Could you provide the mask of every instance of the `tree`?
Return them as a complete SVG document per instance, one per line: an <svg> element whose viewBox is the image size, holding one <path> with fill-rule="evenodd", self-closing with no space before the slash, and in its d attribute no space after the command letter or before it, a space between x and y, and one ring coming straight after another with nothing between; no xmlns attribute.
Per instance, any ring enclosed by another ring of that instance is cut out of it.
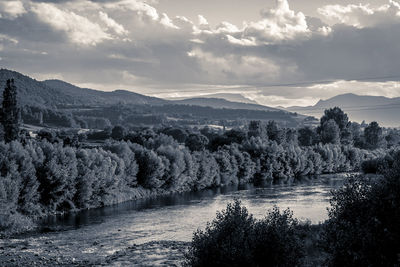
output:
<svg viewBox="0 0 400 267"><path fill-rule="evenodd" d="M334 120L333 119L329 119L331 120L326 121L322 124L320 133L321 137L321 141L325 144L330 143L336 144L339 142L340 138L340 130L338 126Z"/></svg>
<svg viewBox="0 0 400 267"><path fill-rule="evenodd" d="M245 207L242 207L238 199L233 203L228 203L226 210L217 213L216 219L209 223L204 231L199 230L194 233L193 239L188 252L185 256L186 260L186 266L278 266L298 266L301 261L304 254L304 250L303 245L300 239L300 232L297 220L292 218L292 211L286 210L281 213L277 207L270 211L264 219L260 220L255 220Z"/></svg>
<svg viewBox="0 0 400 267"><path fill-rule="evenodd" d="M121 140L125 137L126 133L126 129L122 126L118 126L120 125L116 126L112 129L111 135L111 139L112 138L115 140Z"/></svg>
<svg viewBox="0 0 400 267"><path fill-rule="evenodd" d="M361 126L359 123L355 122L351 122L349 125L349 130L351 131L351 135L353 140L353 143L355 147L362 148L365 146L365 142L364 137L361 130Z"/></svg>
<svg viewBox="0 0 400 267"><path fill-rule="evenodd" d="M385 146L384 145L385 141L382 134L382 129L377 122L373 121L364 129L365 143L366 141L367 148L374 149Z"/></svg>
<svg viewBox="0 0 400 267"><path fill-rule="evenodd" d="M317 138L317 136L315 130L309 127L303 127L305 128L300 128L298 131L298 137L299 145L302 146L310 146L314 144Z"/></svg>
<svg viewBox="0 0 400 267"><path fill-rule="evenodd" d="M166 128L161 132L169 136L171 136L177 141L180 143L185 143L186 137L187 139L187 134L185 130L178 128Z"/></svg>
<svg viewBox="0 0 400 267"><path fill-rule="evenodd" d="M399 177L400 171L400 154L397 154L392 168L385 173L383 177L376 179L367 179L364 177L360 177L349 179L343 187L333 192L333 197L331 200L331 207L329 211L329 217L324 227L324 247L328 254L328 266L398 266L399 262L400 240L400 181Z"/></svg>
<svg viewBox="0 0 400 267"><path fill-rule="evenodd" d="M225 134L224 134L229 141L230 144L233 143L241 144L244 139L245 141L246 137L246 132L240 129L232 129L230 130L225 132Z"/></svg>
<svg viewBox="0 0 400 267"><path fill-rule="evenodd" d="M326 122L332 119L332 121L333 119L341 131L345 128L347 128L349 122L347 114L342 111L339 107L335 107L333 108L327 109L324 111L324 115L321 117L320 124L321 126Z"/></svg>
<svg viewBox="0 0 400 267"><path fill-rule="evenodd" d="M387 141L388 148L390 148L396 146L400 143L400 134L398 130L391 129L385 137L386 143Z"/></svg>
<svg viewBox="0 0 400 267"><path fill-rule="evenodd" d="M134 145L130 146L132 150L135 154L138 166L137 180L139 185L141 185L146 188L160 188L164 183L163 177L165 173L165 166L163 160L152 150L147 149L139 145Z"/></svg>
<svg viewBox="0 0 400 267"><path fill-rule="evenodd" d="M51 144L45 141L39 144L41 145L45 158L43 163L37 170L38 179L40 183L39 189L41 196L40 202L52 212L59 210L67 210L75 208L75 206L72 201L76 191L76 178L78 173L76 155L75 150L70 147L64 147L60 144Z"/></svg>
<svg viewBox="0 0 400 267"><path fill-rule="evenodd" d="M272 120L267 123L266 129L269 140L275 141L279 144L281 144L286 138L285 133L286 132L280 129L279 128L276 122Z"/></svg>
<svg viewBox="0 0 400 267"><path fill-rule="evenodd" d="M249 237L253 230L255 221L246 208L241 206L241 202L237 200L233 203L228 203L226 210L217 213L216 217L211 223L207 224L205 231L198 230L194 234L192 244L186 257L187 266L217 266L251 266L252 260L252 254L250 249L251 241Z"/></svg>
<svg viewBox="0 0 400 267"><path fill-rule="evenodd" d="M344 128L343 128L340 133L340 140L341 144L346 145L352 145L353 143L353 137L351 129L348 127Z"/></svg>
<svg viewBox="0 0 400 267"><path fill-rule="evenodd" d="M263 139L266 139L267 137L266 129L265 128L261 121L250 121L248 128L248 136L250 137L254 136L255 137L259 137Z"/></svg>
<svg viewBox="0 0 400 267"><path fill-rule="evenodd" d="M191 134L186 138L185 145L192 151L199 151L204 150L207 145L208 145L209 141L207 137L201 134L193 134L195 133Z"/></svg>
<svg viewBox="0 0 400 267"><path fill-rule="evenodd" d="M7 84L3 92L3 100L1 114L1 123L4 129L4 138L5 142L10 142L18 138L19 130L20 111L17 105L17 89L14 83L14 79L10 79L12 80L7 80Z"/></svg>

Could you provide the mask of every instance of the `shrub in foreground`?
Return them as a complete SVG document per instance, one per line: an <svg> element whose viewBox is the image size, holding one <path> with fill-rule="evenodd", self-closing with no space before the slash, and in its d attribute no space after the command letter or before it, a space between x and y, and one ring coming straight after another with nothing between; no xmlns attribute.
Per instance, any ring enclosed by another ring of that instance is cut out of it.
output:
<svg viewBox="0 0 400 267"><path fill-rule="evenodd" d="M344 187L334 192L329 213L329 219L326 223L324 237L325 245L325 249L328 254L328 264L331 266L399 266L400 260L400 168L394 167L389 173L386 173L385 177L375 181L367 181L360 178L351 179Z"/></svg>
<svg viewBox="0 0 400 267"><path fill-rule="evenodd" d="M294 266L300 262L303 254L303 246L300 240L297 227L299 222L293 218L292 214L289 210L285 210L282 214L277 207L270 211L265 219L261 220L256 220L250 215L245 207L242 207L240 201L237 200L233 203L229 203L224 211L217 213L217 217L210 223L206 227L205 231L198 230L194 234L192 243L186 256L186 266Z"/></svg>

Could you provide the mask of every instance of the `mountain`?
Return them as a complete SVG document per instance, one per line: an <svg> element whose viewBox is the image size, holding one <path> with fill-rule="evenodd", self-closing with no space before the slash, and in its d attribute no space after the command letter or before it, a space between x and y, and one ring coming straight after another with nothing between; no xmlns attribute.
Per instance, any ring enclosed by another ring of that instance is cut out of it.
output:
<svg viewBox="0 0 400 267"><path fill-rule="evenodd" d="M257 102L248 98L243 96L242 94L228 93L218 93L214 94L202 95L201 98L215 98L224 99L228 101L235 102L245 103L252 104L258 104Z"/></svg>
<svg viewBox="0 0 400 267"><path fill-rule="evenodd" d="M46 80L42 82L42 83L56 90L61 93L67 94L72 97L77 101L84 100L85 103L93 105L103 105L126 104L134 104L139 105L148 104L152 105L157 104L163 104L168 101L162 99L143 95L136 93L124 90L116 90L111 92L107 92L91 89L85 88L81 88L60 80Z"/></svg>
<svg viewBox="0 0 400 267"><path fill-rule="evenodd" d="M179 104L199 106L216 108L237 109L257 110L268 111L280 111L280 109L270 107L257 104L244 103L238 102L234 102L230 101L220 98L206 98L201 97L197 98L191 98L182 100L178 100L172 101L176 104Z"/></svg>
<svg viewBox="0 0 400 267"><path fill-rule="evenodd" d="M286 108L288 111L300 113L317 117L322 116L325 109L335 107L335 106L339 107L348 114L350 120L360 122L364 120L367 122L376 121L384 126L391 127L400 127L400 98L389 98L381 96L372 96L358 95L349 93L335 96L326 100L321 100L313 106L303 107L294 106Z"/></svg>
<svg viewBox="0 0 400 267"><path fill-rule="evenodd" d="M74 98L69 95L62 92L54 88L50 87L43 83L17 72L4 69L0 69L0 90L2 91L4 89L7 79L13 78L17 87L18 92L17 97L18 97L18 101L24 105L43 106L53 106L59 103L74 103ZM2 93L0 93L0 98L2 98Z"/></svg>
<svg viewBox="0 0 400 267"><path fill-rule="evenodd" d="M249 103L235 102L217 98L195 98L176 101L171 101L143 95L125 90L117 90L110 92L78 87L69 83L59 80L52 80L38 81L20 73L5 69L0 69L0 90L4 88L7 79L13 78L18 91L18 100L24 107L22 117L27 124L43 124L66 127L74 127L79 124L82 128L90 128L103 129L107 123L112 125L128 123L132 125L152 125L164 123L182 125L210 125L223 123L227 126L245 125L248 120L274 120L283 125L293 127L303 122L305 116L291 113L285 110ZM0 91L0 100L2 95Z"/></svg>
<svg viewBox="0 0 400 267"><path fill-rule="evenodd" d="M143 105L177 104L203 106L218 108L278 111L279 109L272 108L252 103L244 103L245 101L250 102L252 101L239 94L215 94L215 96L228 97L231 99L236 99L240 102L234 102L219 98L198 98L170 101L154 97L147 96L132 92L123 90L116 90L111 92L107 92L85 88L81 88L66 82L59 80L52 80L38 81L15 71L4 69L0 69L0 91L4 88L5 83L7 79L14 78L18 91L18 95L20 102L26 105L36 106L53 107L59 105L90 105L94 106L101 105L128 104Z"/></svg>
<svg viewBox="0 0 400 267"><path fill-rule="evenodd" d="M11 71L6 69L0 69L0 82L1 90L3 90L7 79L14 78L18 91L18 100L24 105L47 107L54 107L58 105L99 105L128 104L162 104L166 102L165 100L153 97L143 95L132 92L121 90L107 92L84 88L80 88L66 82L58 80L54 80L38 81L15 71Z"/></svg>

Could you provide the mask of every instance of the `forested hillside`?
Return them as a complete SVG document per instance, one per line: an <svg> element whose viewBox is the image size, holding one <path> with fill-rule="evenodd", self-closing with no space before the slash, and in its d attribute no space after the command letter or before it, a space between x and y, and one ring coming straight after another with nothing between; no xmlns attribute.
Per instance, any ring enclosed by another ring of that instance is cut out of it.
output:
<svg viewBox="0 0 400 267"><path fill-rule="evenodd" d="M120 124L131 125L141 125L152 126L161 124L174 125L208 125L212 124L222 126L244 126L250 120L274 120L284 126L294 127L301 123L306 117L292 113L260 105L232 102L221 99L170 101L122 90L108 92L78 87L68 83L58 80L37 81L29 77L16 72L5 69L0 69L0 85L2 90L6 79L14 78L18 93L18 101L22 111L22 118L24 123L39 126L45 126L79 128L102 129L108 126Z"/></svg>

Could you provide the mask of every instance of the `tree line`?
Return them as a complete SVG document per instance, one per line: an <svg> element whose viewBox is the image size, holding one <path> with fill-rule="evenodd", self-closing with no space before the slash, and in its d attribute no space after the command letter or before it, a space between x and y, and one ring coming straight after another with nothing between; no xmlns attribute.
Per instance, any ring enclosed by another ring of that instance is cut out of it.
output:
<svg viewBox="0 0 400 267"><path fill-rule="evenodd" d="M0 202L4 225L15 216L25 216L33 219L56 212L98 207L115 203L121 196L139 188L169 192L196 190L233 184L279 180L290 180L301 176L325 173L359 170L362 161L379 156L382 152L378 150L372 151L336 144L322 144L306 147L302 147L289 142L282 143L253 136L239 144L233 143L220 146L214 151L206 149L199 149L198 140L192 145L186 146L179 143L173 138L162 133L150 137L144 133L131 136L138 142L109 140L100 147L88 148L67 145L63 142L49 142L46 138L30 139L21 142L16 140L8 143L0 142ZM4 230L9 226L3 225Z"/></svg>
<svg viewBox="0 0 400 267"><path fill-rule="evenodd" d="M48 214L79 209L99 207L135 197L139 190L170 192L196 190L233 184L256 183L279 180L288 181L304 176L338 172L359 171L363 161L379 157L384 154L382 129L374 122L364 129L364 133L358 132L348 119L346 114L338 108L327 110L321 120L320 126L316 129L308 128L295 129L279 127L276 122L251 121L246 129L234 129L227 131L216 131L206 127L199 130L174 128L144 129L128 130L121 126L106 129L100 132L91 132L87 134L72 134L61 131L55 132L43 130L38 133L36 138L31 138L19 130L19 111L16 107L16 91L10 81L4 92L2 121L5 142L0 142L0 229L10 229L18 221L24 221L25 226L31 221ZM107 140L93 147L88 145L92 140ZM366 145L362 148L356 146L359 139Z"/></svg>

